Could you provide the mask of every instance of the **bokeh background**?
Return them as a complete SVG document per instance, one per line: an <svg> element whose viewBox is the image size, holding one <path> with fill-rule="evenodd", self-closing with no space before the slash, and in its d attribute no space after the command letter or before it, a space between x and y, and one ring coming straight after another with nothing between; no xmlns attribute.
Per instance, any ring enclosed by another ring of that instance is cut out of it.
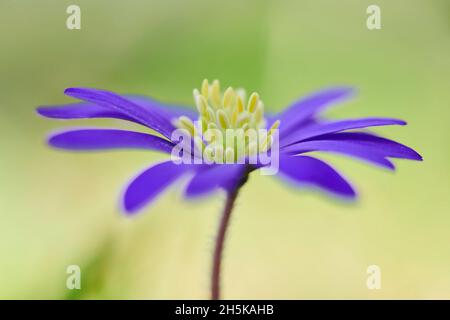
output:
<svg viewBox="0 0 450 320"><path fill-rule="evenodd" d="M0 5L0 174L0 299L147 299L208 298L211 256L215 231L224 196L219 193L203 201L185 202L180 196L181 185L171 189L135 219L126 218L117 210L122 186L137 172L165 156L150 152L126 151L77 154L52 150L45 145L46 134L65 125L134 128L131 124L110 120L64 122L47 120L34 115L35 106L72 102L62 94L65 87L78 86L102 88L124 93L144 93L165 101L192 104L191 91L203 78L218 79L225 84L259 91L269 110L278 111L303 94L334 84L355 85L359 91L358 98L328 112L331 117L393 116L408 120L409 126L376 130L415 148L424 155L425 162L397 161L398 169L394 174L341 156L324 156L353 181L362 195L356 204L345 204L313 192L292 189L273 178L253 175L240 195L228 236L222 278L224 298L307 299L314 298L413 299L450 298L450 125L450 2L446 0L344 0L156 1L95 1L1 0ZM382 30L370 31L366 28L366 7L372 3L381 6ZM66 7L72 3L81 6L82 30L66 30ZM378 264L382 272L382 290L369 291L366 286L366 266ZM78 264L82 271L82 290L66 289L67 265Z"/></svg>

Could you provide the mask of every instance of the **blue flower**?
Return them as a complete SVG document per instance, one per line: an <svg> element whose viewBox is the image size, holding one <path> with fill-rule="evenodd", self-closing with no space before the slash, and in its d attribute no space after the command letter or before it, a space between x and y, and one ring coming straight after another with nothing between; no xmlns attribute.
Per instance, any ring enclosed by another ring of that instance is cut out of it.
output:
<svg viewBox="0 0 450 320"><path fill-rule="evenodd" d="M377 166L393 170L394 165L389 158L401 158L413 160L422 160L421 156L412 149L399 143L359 129L378 126L395 125L405 125L406 121L390 118L368 118L337 120L325 120L319 117L320 113L327 108L352 96L353 90L344 86L322 90L299 100L277 115L264 116L264 106L258 94L254 93L246 100L245 92L229 88L222 94L218 80L210 84L205 79L200 90L193 90L198 113L191 108L163 104L143 96L120 95L109 91L86 88L69 88L64 91L67 95L83 101L78 103L58 106L42 106L37 109L39 114L48 118L65 119L98 118L113 118L135 122L159 133L162 137L147 133L113 129L73 129L50 136L48 143L52 146L61 149L81 151L117 149L146 149L170 154L177 142L173 140L172 133L177 129L187 129L204 150L209 145L198 131L194 120L208 128L231 129L267 128L270 132L279 129L279 176L299 185L317 188L333 195L352 199L356 197L356 191L345 178L326 162L305 154L315 151L338 153L360 159ZM170 160L152 166L143 171L129 183L123 198L123 209L130 214L135 213L151 202L169 186L186 174L193 175L185 190L186 197L194 197L206 194L218 189L225 189L228 193L235 192L247 179L249 174L264 166L238 163L228 148L215 145L214 154L225 161L208 164L176 163ZM270 149L270 139L266 136L265 141L255 140L253 147ZM252 153L251 148L247 148L246 157Z"/></svg>

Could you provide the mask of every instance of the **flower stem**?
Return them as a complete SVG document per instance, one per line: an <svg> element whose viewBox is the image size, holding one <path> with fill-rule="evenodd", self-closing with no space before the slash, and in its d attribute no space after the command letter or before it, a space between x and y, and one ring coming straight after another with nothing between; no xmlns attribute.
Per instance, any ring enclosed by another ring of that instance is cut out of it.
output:
<svg viewBox="0 0 450 320"><path fill-rule="evenodd" d="M236 190L228 192L224 209L221 218L217 235L216 239L214 252L213 259L212 271L211 286L211 300L220 300L220 280L221 264L222 260L225 237L226 233L229 223L233 207L238 194L239 188L236 189Z"/></svg>

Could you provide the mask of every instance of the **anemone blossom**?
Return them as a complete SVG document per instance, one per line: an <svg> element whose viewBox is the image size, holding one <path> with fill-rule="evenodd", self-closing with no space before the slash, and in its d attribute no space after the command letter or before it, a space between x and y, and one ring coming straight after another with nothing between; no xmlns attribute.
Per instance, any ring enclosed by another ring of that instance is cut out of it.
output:
<svg viewBox="0 0 450 320"><path fill-rule="evenodd" d="M371 127L393 125L406 125L405 121L392 118L367 118L336 120L325 120L319 116L324 109L353 96L353 89L345 87L336 87L323 90L296 101L278 115L264 115L264 106L258 94L254 92L247 98L244 90L227 88L222 94L218 80L210 82L203 80L200 90L194 89L194 98L198 113L191 108L164 104L143 96L120 95L109 91L86 88L67 88L64 93L83 102L57 106L42 106L36 110L44 117L59 119L112 118L130 121L145 126L157 134L102 128L71 129L50 136L48 143L55 148L77 151L120 149L141 149L157 151L173 155L173 151L178 142L172 135L178 128L188 132L195 150L204 150L208 163L186 163L169 160L151 166L133 178L127 187L122 199L122 206L126 214L133 215L151 202L168 187L183 176L191 177L184 192L186 197L191 198L207 194L218 189L223 189L228 196L219 225L213 259L211 294L212 299L219 299L220 268L225 236L233 206L239 190L252 172L265 167L260 162L250 163L239 161L264 152L275 152L274 137L277 136L276 149L279 163L278 176L298 186L315 188L335 196L351 199L357 198L355 189L342 175L326 162L306 154L310 152L329 152L345 155L365 161L376 166L394 170L394 165L389 158L400 158L412 160L422 160L421 156L411 148L363 129ZM245 133L255 129L267 129L265 134L243 138L243 154L238 155L235 149L224 142L206 138L205 129L216 130L220 133L241 130Z"/></svg>

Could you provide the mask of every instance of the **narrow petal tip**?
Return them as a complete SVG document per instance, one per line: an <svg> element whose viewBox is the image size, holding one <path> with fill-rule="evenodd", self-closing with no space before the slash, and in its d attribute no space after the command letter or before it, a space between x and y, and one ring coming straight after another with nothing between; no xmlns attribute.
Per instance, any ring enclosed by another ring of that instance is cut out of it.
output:
<svg viewBox="0 0 450 320"><path fill-rule="evenodd" d="M77 88L71 87L70 88L66 88L64 91L64 94L70 96L72 96L77 90Z"/></svg>
<svg viewBox="0 0 450 320"><path fill-rule="evenodd" d="M47 117L47 112L48 108L44 106L40 106L35 109L35 113L40 116Z"/></svg>
<svg viewBox="0 0 450 320"><path fill-rule="evenodd" d="M52 146L50 147L60 148L58 141L58 135L56 134L52 134L48 136L46 140L47 145Z"/></svg>
<svg viewBox="0 0 450 320"><path fill-rule="evenodd" d="M68 87L70 88L66 88L64 91L64 94L69 95L76 92L80 90L82 88L72 87Z"/></svg>
<svg viewBox="0 0 450 320"><path fill-rule="evenodd" d="M93 97L93 98L97 97L103 94L110 93L112 93L107 91L99 89L91 88L73 87L69 87L64 90L64 94L71 97L82 99Z"/></svg>
<svg viewBox="0 0 450 320"><path fill-rule="evenodd" d="M135 206L127 201L126 197L122 197L121 201L119 205L120 207L120 211L124 216L129 217L134 217L142 208Z"/></svg>
<svg viewBox="0 0 450 320"><path fill-rule="evenodd" d="M339 86L335 87L336 92L340 93L342 96L347 98L352 97L357 95L358 91L356 87L349 86L345 86L345 85L343 86Z"/></svg>
<svg viewBox="0 0 450 320"><path fill-rule="evenodd" d="M35 109L35 113L39 116L46 118L61 119L67 119L67 117L64 111L61 107L55 106L39 106Z"/></svg>
<svg viewBox="0 0 450 320"><path fill-rule="evenodd" d="M418 152L411 148L409 148L409 153L408 155L409 157L405 159L416 161L422 161L424 160L422 155L418 153Z"/></svg>
<svg viewBox="0 0 450 320"><path fill-rule="evenodd" d="M358 194L354 188L352 186L348 191L347 193L343 194L341 194L342 198L349 201L353 201L357 200L358 196Z"/></svg>

